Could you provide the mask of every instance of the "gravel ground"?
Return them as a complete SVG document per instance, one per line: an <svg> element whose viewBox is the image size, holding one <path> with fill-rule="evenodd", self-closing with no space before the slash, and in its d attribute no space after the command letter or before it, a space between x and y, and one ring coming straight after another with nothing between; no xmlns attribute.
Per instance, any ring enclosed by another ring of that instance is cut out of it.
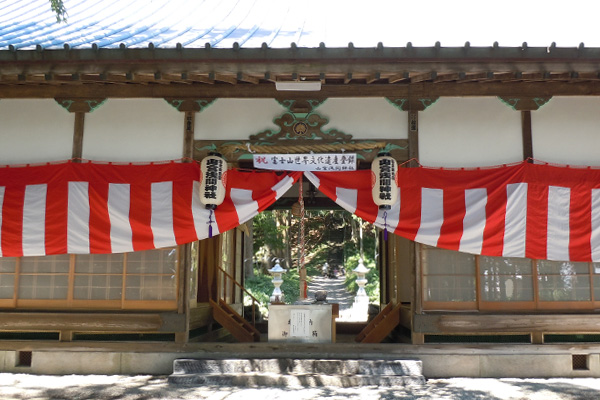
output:
<svg viewBox="0 0 600 400"><path fill-rule="evenodd" d="M262 400L277 399L295 400L302 399L354 399L358 400L383 399L436 399L465 400L469 399L502 400L514 399L523 400L596 400L600 398L600 379L585 378L569 379L473 379L461 378L429 380L426 385L410 387L382 388L374 387L349 388L324 387L318 388L249 388L205 386L201 387L190 387L170 385L166 376L121 376L85 375L47 376L19 374L0 374L0 396L1 400L18 399L92 399L96 400L113 399L209 399L213 400L224 399Z"/></svg>

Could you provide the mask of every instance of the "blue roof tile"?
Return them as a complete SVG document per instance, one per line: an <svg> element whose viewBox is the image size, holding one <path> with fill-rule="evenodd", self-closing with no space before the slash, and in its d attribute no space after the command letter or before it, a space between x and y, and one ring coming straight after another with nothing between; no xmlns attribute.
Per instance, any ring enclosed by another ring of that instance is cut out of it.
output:
<svg viewBox="0 0 600 400"><path fill-rule="evenodd" d="M395 0L372 0L358 4L348 0L71 0L63 0L67 10L67 23L57 23L48 0L0 0L0 51L11 46L17 49L35 49L38 45L45 49L62 49L66 42L71 48L90 48L94 43L100 48L118 48L121 44L133 48L146 48L151 43L158 48L175 48L178 42L185 47L201 48L208 44L216 48L231 48L236 44L244 48L260 48L264 42L270 48L289 48L292 42L299 47L318 47L322 41L328 47L346 47L350 41L357 47L376 47L379 41L386 47L403 47L410 41L417 46L432 46L439 39L444 46L460 47L468 40L472 46L492 46L493 41L499 41L501 46L520 46L522 42L528 42L530 46L548 46L555 41L559 47L576 46L582 41L588 46L599 46L600 39L595 32L595 12L581 13L574 7L551 11L547 6L542 13L534 6L537 1L525 2L510 0L493 10L494 19L479 0L416 2L403 2ZM518 4L516 11L509 5L513 3ZM508 15L511 19L510 25L505 22ZM568 27L570 20L578 22Z"/></svg>

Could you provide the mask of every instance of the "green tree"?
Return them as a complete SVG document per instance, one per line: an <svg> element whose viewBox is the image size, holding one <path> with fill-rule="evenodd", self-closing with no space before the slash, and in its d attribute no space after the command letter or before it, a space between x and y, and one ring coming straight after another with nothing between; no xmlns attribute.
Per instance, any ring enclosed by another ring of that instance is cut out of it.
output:
<svg viewBox="0 0 600 400"><path fill-rule="evenodd" d="M57 22L66 22L67 20L67 11L65 6L64 5L63 0L50 0L51 10L55 13L57 20Z"/></svg>

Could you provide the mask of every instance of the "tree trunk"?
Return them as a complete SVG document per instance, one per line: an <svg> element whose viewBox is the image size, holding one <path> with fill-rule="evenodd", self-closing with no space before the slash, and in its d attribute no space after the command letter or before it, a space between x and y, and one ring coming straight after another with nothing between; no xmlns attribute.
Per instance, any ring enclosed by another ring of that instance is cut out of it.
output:
<svg viewBox="0 0 600 400"><path fill-rule="evenodd" d="M281 239L281 243L282 245L273 250L273 257L279 258L281 267L286 269L290 269L290 264L291 258L288 258L287 246L289 245L289 231L287 223L287 218L286 211L282 210L274 210L277 230Z"/></svg>
<svg viewBox="0 0 600 400"><path fill-rule="evenodd" d="M254 242L253 237L253 225L252 220L246 223L248 230L248 236L244 235L244 243L243 250L244 248L243 257L243 267L245 279L246 278L254 276L253 264L254 258L253 246Z"/></svg>

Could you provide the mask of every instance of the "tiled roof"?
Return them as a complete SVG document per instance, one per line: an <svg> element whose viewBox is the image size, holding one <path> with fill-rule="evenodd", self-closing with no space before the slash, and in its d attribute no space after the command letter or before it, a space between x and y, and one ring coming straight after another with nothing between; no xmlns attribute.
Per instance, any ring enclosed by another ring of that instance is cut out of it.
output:
<svg viewBox="0 0 600 400"><path fill-rule="evenodd" d="M572 2L570 7L539 7L542 0L504 0L501 6L478 0L407 2L395 0L146 0L63 0L67 10L67 23L58 23L48 0L0 0L0 97L66 97L76 90L79 97L196 96L200 86L204 97L273 97L275 81L320 81L323 96L398 96L417 91L433 96L455 94L509 96L518 88L542 97L558 94L573 95L600 95L600 37L596 32L594 6L589 6L584 13Z"/></svg>
<svg viewBox="0 0 600 400"><path fill-rule="evenodd" d="M514 10L509 6L514 0L508 0L495 8L493 14L487 13L481 1L432 2L410 2L375 0L359 2L348 0L64 0L68 15L66 23L57 23L55 14L51 11L49 0L0 0L0 49L62 49L67 45L71 49L100 48L176 48L178 43L185 48L201 48L208 44L214 48L259 48L265 44L270 48L289 48L293 42L299 47L319 47L321 42L327 47L346 47L350 41L357 47L376 47L380 41L386 47L403 47L410 41L416 46L432 46L439 40L443 46L462 46L468 40L474 46L490 46L497 40L501 46L519 46L527 40L530 46L544 47L556 42L559 47L576 47L579 43L597 35L566 40L565 34L586 36L586 19L595 13L577 13L577 25L567 29L566 23L557 24L555 18L563 18L567 22L572 8L563 8L551 16L546 15L549 7L537 8L535 14L527 15L528 4L536 1L523 2ZM510 25L502 19L504 15L511 15ZM587 42L586 47L598 44ZM519 37L511 39L510 33ZM544 26L553 28L544 30Z"/></svg>

